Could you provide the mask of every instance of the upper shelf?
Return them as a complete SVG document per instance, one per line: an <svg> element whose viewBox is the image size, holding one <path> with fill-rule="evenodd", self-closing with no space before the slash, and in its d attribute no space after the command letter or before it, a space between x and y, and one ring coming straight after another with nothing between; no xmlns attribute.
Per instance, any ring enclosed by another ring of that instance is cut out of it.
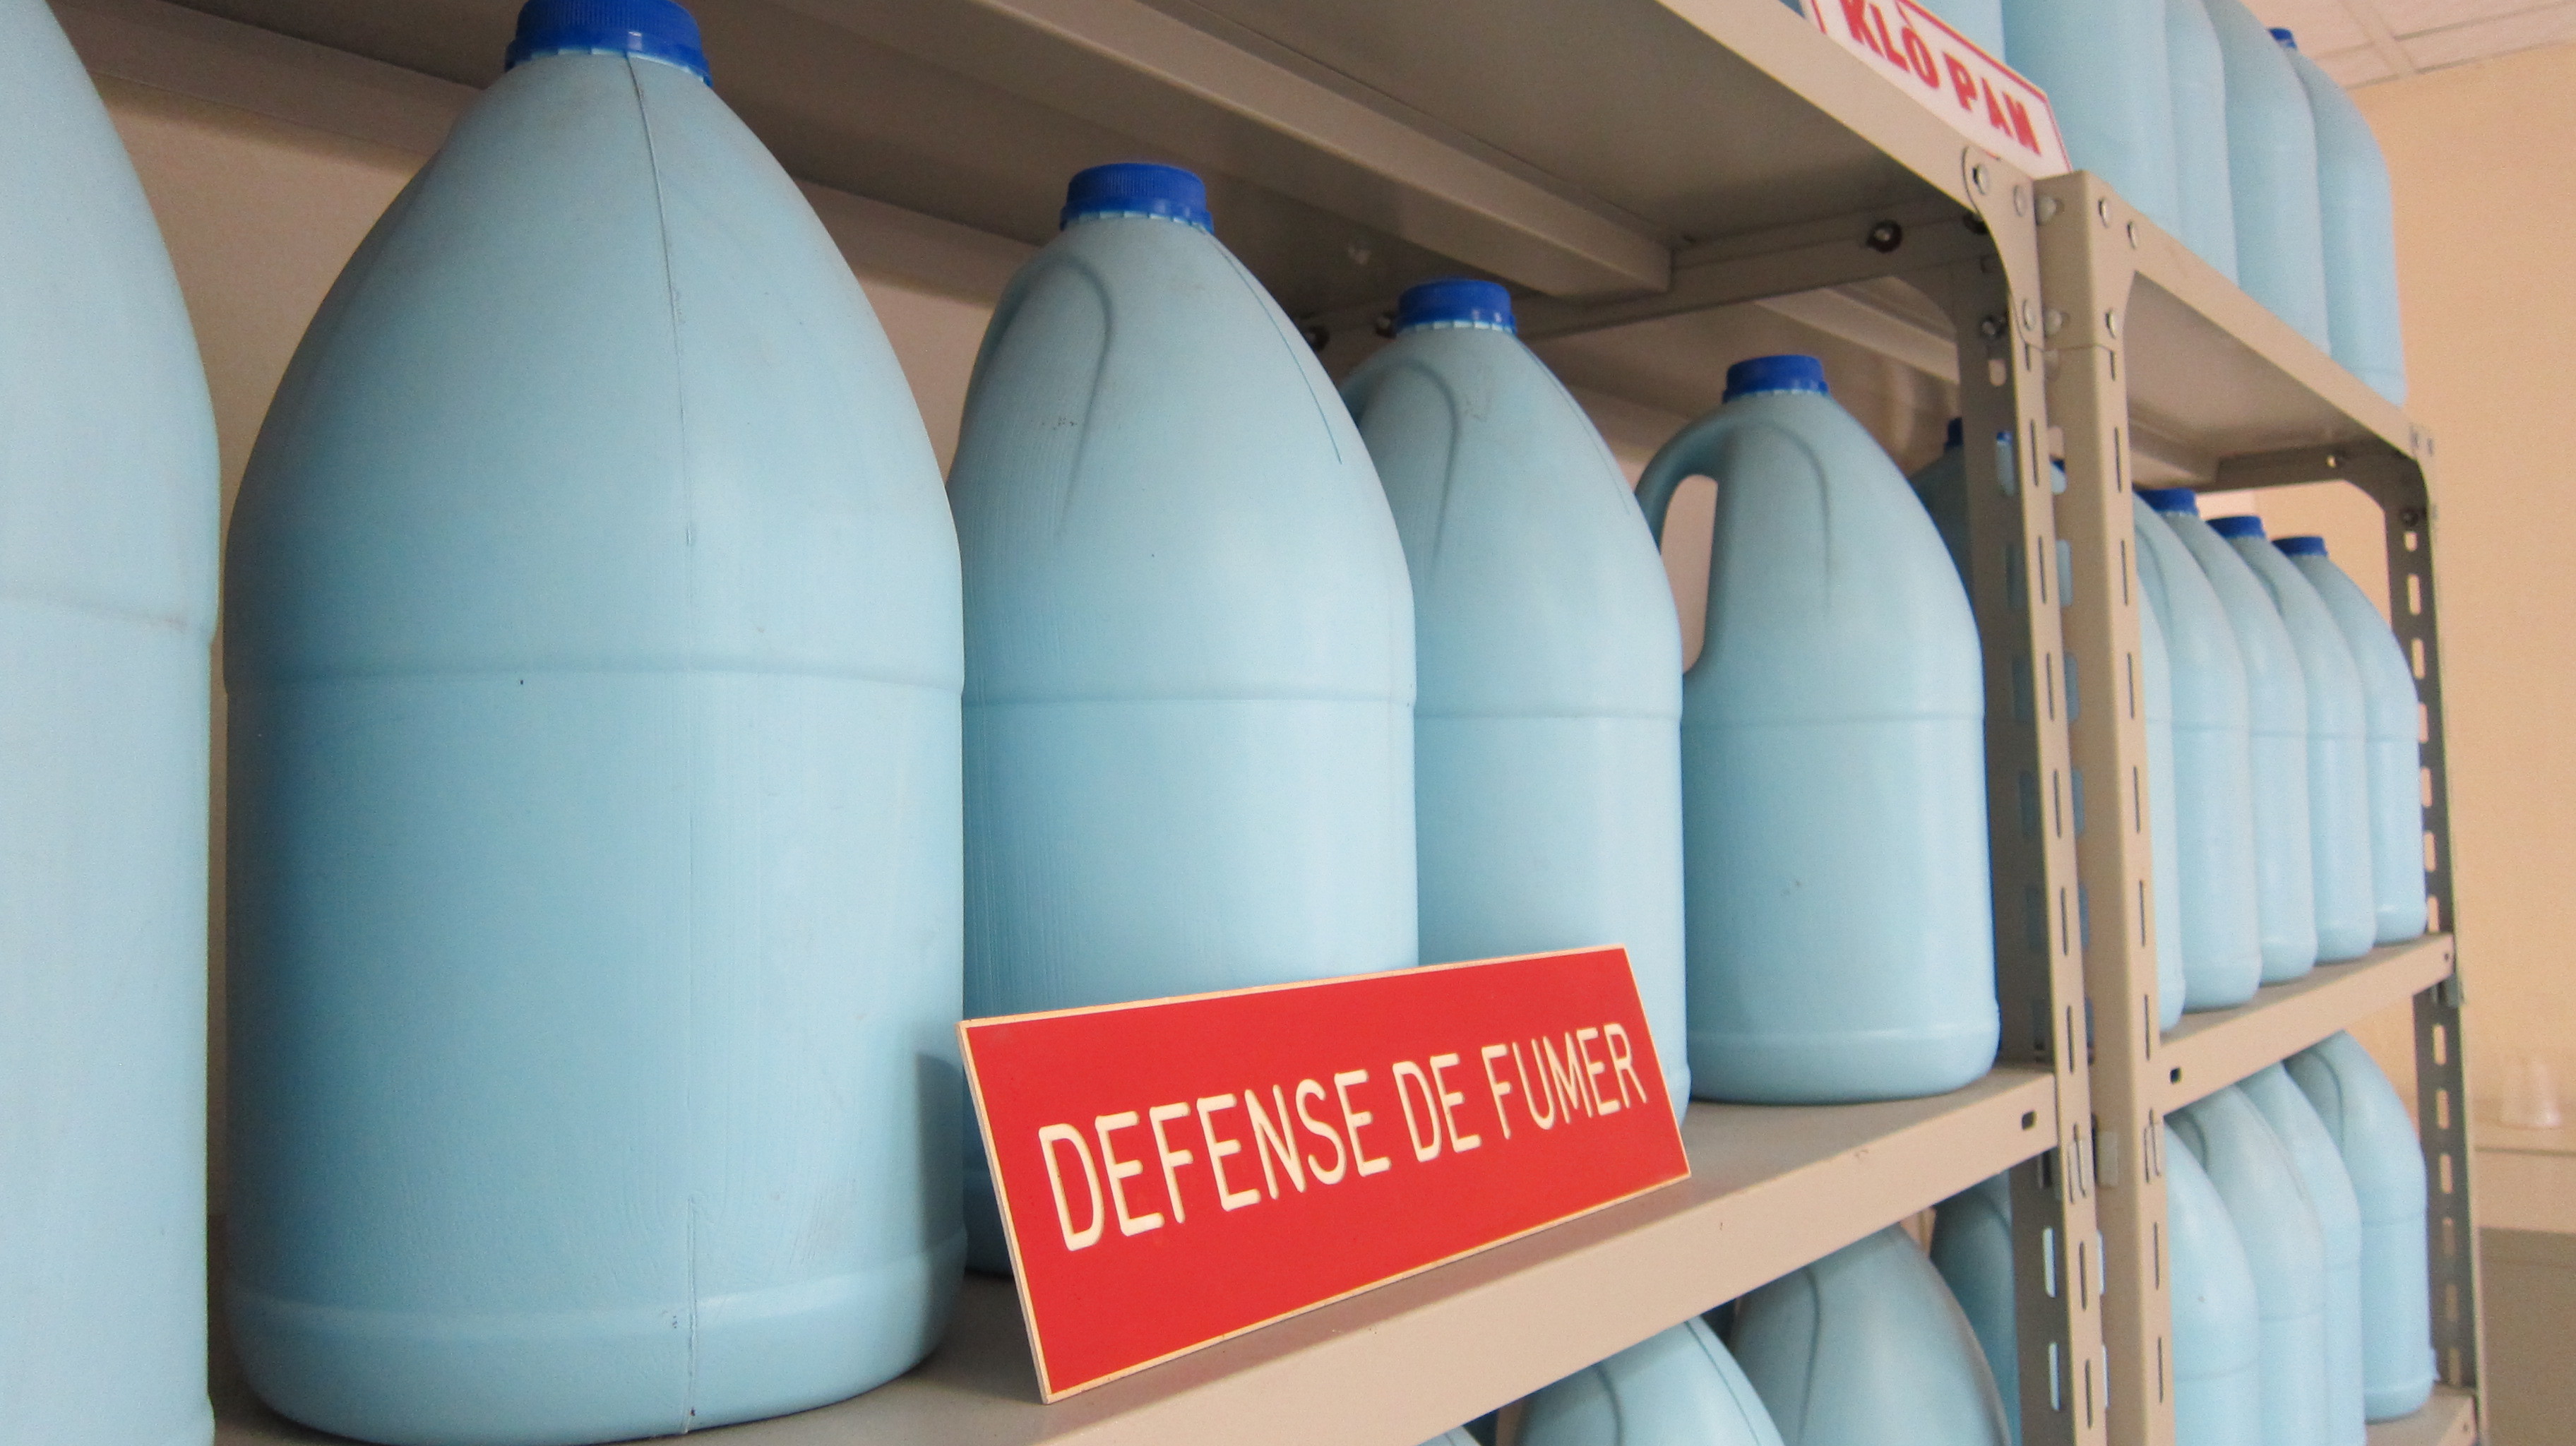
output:
<svg viewBox="0 0 2576 1446"><path fill-rule="evenodd" d="M2434 934L2406 943L2383 947L2351 963L2321 966L2300 979L2259 990L2254 1000L2236 1009L2189 1015L2161 1041L2155 1063L2166 1073L2160 1106L2166 1114L2242 1079L2374 1013L2453 976L2456 950L2450 934Z"/></svg>
<svg viewBox="0 0 2576 1446"><path fill-rule="evenodd" d="M1733 235L1963 192L1961 139L1776 0L1603 0L1574 23L1554 0L1457 0L1389 6L1377 0L697 0L718 89L791 170L806 179L1002 236L1038 243L1053 233L1065 176L1088 163L1143 155L1201 168L1228 241L1294 314L1382 302L1415 280L1465 265L1550 297L1610 297L1662 291L1674 252ZM477 88L497 77L517 0L408 0L402 5L351 5L342 0L187 0L189 7Z"/></svg>
<svg viewBox="0 0 2576 1446"><path fill-rule="evenodd" d="M2047 1149L2056 1135L2056 1082L2045 1072L2004 1067L1960 1091L1932 1099L1836 1107L1691 1106L1683 1131L1694 1172L1690 1180L1236 1338L1046 1407L1039 1404L1015 1295L1004 1281L972 1276L946 1340L928 1362L900 1380L834 1407L699 1435L734 1446L1027 1446L1050 1442L1191 1446L1219 1440L1254 1446L1412 1446L1806 1263ZM218 1366L219 1446L265 1446L333 1440L267 1414Z"/></svg>
<svg viewBox="0 0 2576 1446"><path fill-rule="evenodd" d="M2177 239L2133 208L2096 175L2079 173L2039 183L2044 255L2052 229L2070 224L2083 228L2112 256L2114 267L2133 271L2120 338L2136 450L2141 454L2142 480L2179 477L2208 481L2220 459L2299 448L2377 442L2412 455L2418 446L2404 409L2375 391ZM2067 305L2052 294L2053 310Z"/></svg>

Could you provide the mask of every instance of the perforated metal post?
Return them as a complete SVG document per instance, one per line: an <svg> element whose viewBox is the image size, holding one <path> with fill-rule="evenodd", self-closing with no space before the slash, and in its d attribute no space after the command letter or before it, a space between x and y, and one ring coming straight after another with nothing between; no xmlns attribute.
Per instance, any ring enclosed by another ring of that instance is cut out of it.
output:
<svg viewBox="0 0 2576 1446"><path fill-rule="evenodd" d="M2070 728L2074 764L2091 804L2077 844L2085 886L2087 984L2092 1007L2092 1099L2097 1131L2098 1203L2107 1267L2102 1327L2111 1365L2108 1438L2116 1446L2172 1446L2170 1299L2164 1262L2165 1200L2155 1074L2160 1070L2151 861L2143 764L2146 755L2131 487L2133 471L2121 324L2135 276L2125 215L2110 192L2091 176L2079 174L2042 182L2039 235L2044 271L2050 414L2061 429L2069 485L2057 508L2074 556L2064 623L2073 666L2088 683L2087 703Z"/></svg>
<svg viewBox="0 0 2576 1446"><path fill-rule="evenodd" d="M2087 700L2067 664L2061 629L2062 571L2048 460L2035 192L2021 176L1972 150L1964 161L1994 253L1906 275L1949 313L1957 339L1968 498L1969 591L1979 625L1986 679L1988 797L1993 904L2004 1061L2050 1069L2058 1085L2059 1121L2053 1148L2011 1172L2022 1436L2030 1446L2104 1442L2107 1383L2099 1310L2103 1271L2092 1175L2092 1112L2084 1044L2082 903L2077 887L2076 834L2083 806L2069 756L2068 725Z"/></svg>

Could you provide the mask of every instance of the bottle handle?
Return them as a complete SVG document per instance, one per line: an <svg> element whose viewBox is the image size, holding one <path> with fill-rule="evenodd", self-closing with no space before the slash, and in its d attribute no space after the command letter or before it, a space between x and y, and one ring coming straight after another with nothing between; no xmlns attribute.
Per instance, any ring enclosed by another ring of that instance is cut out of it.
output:
<svg viewBox="0 0 2576 1446"><path fill-rule="evenodd" d="M1707 475L1706 462L1735 420L1722 412L1704 417L1681 430L1658 451L1643 472L1635 496L1655 542L1660 546L1668 509L1679 486L1693 476Z"/></svg>

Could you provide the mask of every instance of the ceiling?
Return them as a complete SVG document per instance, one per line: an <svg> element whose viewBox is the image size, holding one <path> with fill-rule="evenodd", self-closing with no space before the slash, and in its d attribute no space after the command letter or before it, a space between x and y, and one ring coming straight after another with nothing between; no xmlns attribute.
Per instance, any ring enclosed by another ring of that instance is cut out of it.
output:
<svg viewBox="0 0 2576 1446"><path fill-rule="evenodd" d="M2349 88L2465 64L2521 50L2576 39L2576 0L2247 0L2265 24L2295 30L2302 48Z"/></svg>

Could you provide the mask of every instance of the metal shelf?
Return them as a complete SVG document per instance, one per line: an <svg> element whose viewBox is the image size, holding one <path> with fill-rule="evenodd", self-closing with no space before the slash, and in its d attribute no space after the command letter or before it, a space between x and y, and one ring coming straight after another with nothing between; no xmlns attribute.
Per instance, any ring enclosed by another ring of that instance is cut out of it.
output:
<svg viewBox="0 0 2576 1446"><path fill-rule="evenodd" d="M2389 403L2085 173L2040 181L2040 243L2050 363L2049 414L2061 433L2069 483L2059 511L2075 560L2067 612L2068 672L2109 681L2103 707L2087 708L2071 726L2074 765L2117 803L2078 847L2092 918L2086 968L2097 1041L2088 1079L2100 1129L2099 1202L2109 1279L2103 1323L2112 1375L2110 1438L2115 1446L2169 1446L2174 1436L2160 1365L2170 1359L2168 1283L2155 1265L2165 1212L2159 1135L2165 1114L2379 1008L2414 998L2418 1107L2433 1197L2427 1226L2438 1308L2432 1329L2443 1381L2473 1391L2479 1352L2460 1002L2447 932L2265 991L2242 1009L2187 1019L2168 1036L2156 1031L2151 852L2144 810L2145 735L2137 694L2140 596L2135 580L2132 484L2159 475L2215 490L2348 480L2380 505L2385 519L2394 629L2414 663L2423 711L2429 903L2437 929L2453 929L2440 645L2435 608L2431 444Z"/></svg>
<svg viewBox="0 0 2576 1446"><path fill-rule="evenodd" d="M2253 1000L2235 1009L2188 1015L2164 1037L2156 1059L2167 1072L2158 1107L2168 1114L2283 1059L2380 1010L2399 1004L2454 977L2456 952L2452 938L2444 933L2382 948L2347 964L2323 965L2301 979L2261 989Z"/></svg>
<svg viewBox="0 0 2576 1446"><path fill-rule="evenodd" d="M2476 1399L2471 1393L2438 1386L2429 1402L2411 1416L2368 1427L2368 1446L2472 1446L2479 1439Z"/></svg>
<svg viewBox="0 0 2576 1446"><path fill-rule="evenodd" d="M1210 174L1231 244L1294 313L1379 302L1427 273L1468 265L1545 296L1604 297L1663 291L1676 248L1938 196L1969 201L1960 138L1774 0L1631 0L1589 8L1578 26L1547 0L1384 6L1365 0L700 0L699 14L720 91L793 173L818 183L1031 244L1052 235L1064 177L1083 165L1140 154L1196 166ZM419 0L399 6L354 6L332 0L190 0L191 8L478 89L498 76L516 0Z"/></svg>
<svg viewBox="0 0 2576 1446"><path fill-rule="evenodd" d="M2046 262L2051 349L2108 348L2120 353L2127 419L2140 476L2208 481L2226 458L2304 448L2372 444L2409 455L2417 450L2417 434L2400 407L2379 394L2088 172L2039 182L2042 247Z"/></svg>
<svg viewBox="0 0 2576 1446"><path fill-rule="evenodd" d="M913 275L984 297L1053 226L1064 177L1085 164L1144 155L1205 172L1228 244L1346 368L1375 347L1371 322L1412 281L1469 270L1519 290L1525 332L1566 380L1671 422L1715 404L1725 364L1757 350L1846 348L1910 379L1915 423L1963 412L1975 433L2018 438L2010 459L1972 447L1972 593L1987 661L1988 770L2005 1068L1944 1099L1832 1109L1693 1108L1685 1130L1698 1174L1688 1183L1243 1337L1049 1408L1037 1405L1012 1295L993 1281L971 1282L945 1346L915 1373L845 1405L728 1431L748 1443L1323 1440L1409 1446L2013 1165L2020 1324L2027 1443L2170 1443L2145 1377L2159 1354L2164 1287L2148 1269L2162 1186L2132 1170L2171 1095L2313 1029L2307 1040L2449 972L2448 937L2335 970L2154 1042L2143 928L2129 905L2146 874L2143 832L2096 822L2080 846L2057 808L2026 824L2025 801L2058 799L2144 755L2141 734L2110 705L2074 712L2076 664L2105 703L2136 649L2125 490L2140 471L2244 485L2366 473L2391 510L2392 539L2421 533L2419 646L2432 647L2423 441L2391 406L2087 175L2032 183L1973 147L1775 0L1601 0L1573 25L1547 0L695 0L723 96L814 195L827 220L864 212ZM518 1L55 0L93 69L424 155L498 66ZM220 1440L233 1445L322 1439L269 1417L219 1371ZM2445 1326L2450 1379L2474 1380L2474 1275L2463 1273L2468 1323ZM2038 484L2055 423L2074 487L2057 505ZM2048 597L2060 528L2075 547L2075 596ZM2424 1078L2429 1122L2459 1078L2457 1049ZM2422 1028L2456 1030L2456 1006L2418 995ZM2041 1281L2107 1281L2113 1313L2090 1288L2048 1297ZM2438 657L2426 682L2440 797ZM2451 925L2447 864L2435 882L2443 926ZM2467 1167L2465 1134L2435 1142Z"/></svg>
<svg viewBox="0 0 2576 1446"><path fill-rule="evenodd" d="M760 1423L691 1434L734 1446L1017 1446L1061 1442L1196 1446L1209 1440L1413 1444L1486 1412L2051 1148L2058 1105L2055 1079L2048 1072L2004 1067L1960 1091L1933 1099L1835 1107L1751 1107L1693 1104L1683 1128L1694 1171L1689 1181L1263 1329L1053 1405L1040 1406L1013 1290L1003 1280L971 1276L946 1341L925 1365L895 1382L840 1405ZM336 1441L266 1413L217 1362L218 1446Z"/></svg>

